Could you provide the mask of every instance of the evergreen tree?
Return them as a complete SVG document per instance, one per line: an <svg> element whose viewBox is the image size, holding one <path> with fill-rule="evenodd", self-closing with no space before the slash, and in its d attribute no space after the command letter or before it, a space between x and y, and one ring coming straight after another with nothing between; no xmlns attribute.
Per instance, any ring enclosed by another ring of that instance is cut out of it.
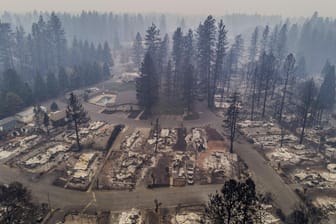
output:
<svg viewBox="0 0 336 224"><path fill-rule="evenodd" d="M306 62L304 57L302 55L299 59L298 64L297 62L297 67L295 69L295 76L296 76L300 78L305 78L307 74L306 66Z"/></svg>
<svg viewBox="0 0 336 224"><path fill-rule="evenodd" d="M57 96L59 91L58 85L58 81L55 76L54 73L49 72L47 76L46 84L48 96L51 98L53 98Z"/></svg>
<svg viewBox="0 0 336 224"><path fill-rule="evenodd" d="M28 105L32 103L32 92L30 86L26 83L23 82L20 77L16 72L16 71L12 69L8 69L3 73L3 77L1 85L1 89L4 95L5 94L10 92L20 97L21 100L23 101L24 105Z"/></svg>
<svg viewBox="0 0 336 224"><path fill-rule="evenodd" d="M137 98L139 105L142 106L147 114L151 114L153 106L155 105L158 99L158 90L157 75L155 65L153 61L149 52L147 52L145 56L144 61L142 64L140 77L136 79L136 84Z"/></svg>
<svg viewBox="0 0 336 224"><path fill-rule="evenodd" d="M1 20L0 23L0 69L4 69L2 70L13 68L14 64L13 59L13 54L12 50L13 42L13 35L10 24L8 23L1 23Z"/></svg>
<svg viewBox="0 0 336 224"><path fill-rule="evenodd" d="M20 96L12 92L7 92L5 96L5 104L4 111L6 116L12 115L23 109L24 105L24 103Z"/></svg>
<svg viewBox="0 0 336 224"><path fill-rule="evenodd" d="M201 82L205 84L205 88L207 97L207 102L209 107L211 107L212 92L211 85L211 69L214 58L214 52L216 36L216 31L215 20L210 14L203 23L199 25L197 32L198 34L198 44L197 42L198 56L199 64L198 65Z"/></svg>
<svg viewBox="0 0 336 224"><path fill-rule="evenodd" d="M273 53L271 54L276 55L278 56L278 51L277 53L278 47L279 30L279 25L276 25L273 30L269 38L268 45L269 53Z"/></svg>
<svg viewBox="0 0 336 224"><path fill-rule="evenodd" d="M244 41L242 37L242 35L237 35L235 38L235 40L231 48L230 55L230 68L231 66L230 74L237 73L238 71L239 65L239 61L242 55L244 48Z"/></svg>
<svg viewBox="0 0 336 224"><path fill-rule="evenodd" d="M160 43L160 45L158 51L158 64L159 82L161 87L162 79L161 74L163 73L165 69L165 65L166 65L168 61L169 47L169 38L168 34L166 34L163 39Z"/></svg>
<svg viewBox="0 0 336 224"><path fill-rule="evenodd" d="M187 34L183 37L183 57L184 65L188 65L192 64L195 65L194 58L195 54L194 47L194 35L192 30L190 29Z"/></svg>
<svg viewBox="0 0 336 224"><path fill-rule="evenodd" d="M24 83L21 90L19 94L22 98L25 104L25 106L31 105L33 102L33 92L31 88L28 83Z"/></svg>
<svg viewBox="0 0 336 224"><path fill-rule="evenodd" d="M43 211L47 208L43 208L38 205L34 204L32 198L30 191L25 188L22 184L17 182L15 182L8 184L0 184L0 205L2 209L1 223L5 224L28 223L37 223L36 218L41 216L41 211Z"/></svg>
<svg viewBox="0 0 336 224"><path fill-rule="evenodd" d="M173 35L173 41L172 56L174 63L174 77L173 81L174 85L174 91L175 95L179 95L181 93L183 82L183 55L183 34L181 28L177 28Z"/></svg>
<svg viewBox="0 0 336 224"><path fill-rule="evenodd" d="M215 105L214 104L214 100L217 89L218 80L223 76L224 70L224 59L226 52L227 40L227 36L226 38L227 31L225 30L225 26L222 20L221 19L218 25L218 35L216 49L216 58L214 66L214 73L211 87L212 91L211 101L211 105L212 109Z"/></svg>
<svg viewBox="0 0 336 224"><path fill-rule="evenodd" d="M238 182L233 179L229 179L231 180L226 181L220 192L216 192L215 194L210 194L208 203L205 210L206 221L216 224L250 223L264 223L264 220L260 220L258 216L262 209L260 205L262 202L262 198L256 194L256 187L252 179L248 179L244 182Z"/></svg>
<svg viewBox="0 0 336 224"><path fill-rule="evenodd" d="M56 15L54 12L52 12L46 28L47 30L48 40L48 44L50 44L50 48L49 49L51 52L50 64L51 68L48 69L51 69L56 70L59 66L63 66L65 64L67 55L66 54L66 42L65 33L60 20Z"/></svg>
<svg viewBox="0 0 336 224"><path fill-rule="evenodd" d="M188 115L189 114L192 112L192 108L194 100L194 68L192 65L188 65L185 71L184 78L184 87L183 85L184 94L183 92L184 100L187 110Z"/></svg>
<svg viewBox="0 0 336 224"><path fill-rule="evenodd" d="M22 87L22 81L20 77L14 69L8 69L3 73L3 77L1 85L1 89L5 92L12 92L18 95L19 95L20 92Z"/></svg>
<svg viewBox="0 0 336 224"><path fill-rule="evenodd" d="M334 104L335 106L336 88L336 87L335 66L330 65L328 61L322 71L323 76L324 74L324 79L322 85L321 85L318 97L317 102L320 112L319 113L319 119L321 122L323 114L324 110L332 111Z"/></svg>
<svg viewBox="0 0 336 224"><path fill-rule="evenodd" d="M54 100L50 106L50 110L53 112L55 112L59 110L59 108L56 102Z"/></svg>
<svg viewBox="0 0 336 224"><path fill-rule="evenodd" d="M74 122L76 136L77 148L80 152L81 148L79 136L78 129L79 124L86 120L87 118L87 113L81 103L77 96L73 93L71 91L67 107L66 112L67 117L70 122Z"/></svg>
<svg viewBox="0 0 336 224"><path fill-rule="evenodd" d="M62 67L59 69L58 78L58 85L60 89L64 91L65 89L66 91L69 87L69 82L68 77L67 75L64 67Z"/></svg>
<svg viewBox="0 0 336 224"><path fill-rule="evenodd" d="M157 29L156 25L152 23L152 24L146 31L145 39L146 53L150 53L149 54L152 59L152 60L157 59L158 50L160 45L161 38L160 37L160 33L159 29ZM155 66L157 66L157 61L155 61Z"/></svg>
<svg viewBox="0 0 336 224"><path fill-rule="evenodd" d="M237 35L235 38L235 40L230 49L226 58L226 68L225 75L227 88L227 92L229 92L230 88L231 81L231 77L232 75L237 73L238 71L240 59L242 55L244 44L243 40L241 35Z"/></svg>
<svg viewBox="0 0 336 224"><path fill-rule="evenodd" d="M169 59L166 71L165 83L164 87L165 85L165 96L169 99L170 99L172 95L173 83L173 74L172 61L170 60Z"/></svg>
<svg viewBox="0 0 336 224"><path fill-rule="evenodd" d="M48 92L47 89L46 84L42 76L38 73L35 77L34 82L34 98L37 102L41 102L41 101L45 100Z"/></svg>
<svg viewBox="0 0 336 224"><path fill-rule="evenodd" d="M276 50L277 53L276 56L279 60L281 62L284 58L287 52L287 34L288 30L287 28L287 24L284 24L281 28L278 35L276 45L277 49Z"/></svg>
<svg viewBox="0 0 336 224"><path fill-rule="evenodd" d="M262 35L261 44L261 50L260 48L261 56L265 51L265 53L267 52L267 48L269 39L269 35L270 29L269 31L269 26L267 25L263 31Z"/></svg>
<svg viewBox="0 0 336 224"><path fill-rule="evenodd" d="M142 42L142 38L140 33L138 32L136 35L135 39L133 43L133 55L132 59L136 67L139 69L141 65L142 57L143 59L144 50Z"/></svg>
<svg viewBox="0 0 336 224"><path fill-rule="evenodd" d="M259 35L259 31L258 27L256 27L252 35L251 40L250 46L249 49L249 60L253 62L256 58L258 53L258 43Z"/></svg>
<svg viewBox="0 0 336 224"><path fill-rule="evenodd" d="M104 78L109 78L111 74L110 71L110 69L107 63L104 63L103 66L102 74Z"/></svg>
<svg viewBox="0 0 336 224"><path fill-rule="evenodd" d="M109 66L113 66L114 63L112 58L111 51L110 47L109 46L107 41L104 42L103 55L103 62L108 64Z"/></svg>
<svg viewBox="0 0 336 224"><path fill-rule="evenodd" d="M53 59L51 55L55 48L51 49L50 42L49 40L48 42L48 36L47 25L44 20L42 16L40 16L38 21L37 23L33 23L32 28L31 35L32 33L32 60L34 69L41 72L47 72L49 67L51 63L50 60Z"/></svg>
<svg viewBox="0 0 336 224"><path fill-rule="evenodd" d="M16 60L17 58L17 62L15 66L16 70L21 74L24 74L29 72L28 66L29 64L29 50L27 46L27 41L26 39L24 30L22 26L16 28L15 37L15 43L14 50L13 55L14 53Z"/></svg>

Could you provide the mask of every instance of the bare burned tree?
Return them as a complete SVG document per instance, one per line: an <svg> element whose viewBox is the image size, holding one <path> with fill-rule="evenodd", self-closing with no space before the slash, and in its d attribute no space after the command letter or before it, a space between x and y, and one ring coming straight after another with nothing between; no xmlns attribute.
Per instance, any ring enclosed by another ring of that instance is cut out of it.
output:
<svg viewBox="0 0 336 224"><path fill-rule="evenodd" d="M310 80L305 82L302 88L301 95L301 103L299 106L299 112L302 119L302 129L300 137L300 142L298 143L302 144L303 142L305 132L306 124L307 126L308 115L311 111L316 97L317 90L313 79Z"/></svg>
<svg viewBox="0 0 336 224"><path fill-rule="evenodd" d="M296 62L293 54L289 54L286 59L284 65L285 81L282 96L280 110L279 121L281 125L283 110L284 106L287 92L287 88L289 79L292 75L294 71L295 62Z"/></svg>
<svg viewBox="0 0 336 224"><path fill-rule="evenodd" d="M230 153L233 153L233 147L235 136L236 131L236 127L239 111L239 96L237 92L235 92L232 97L230 106L229 107L227 113L227 120L225 121L227 124L230 131Z"/></svg>

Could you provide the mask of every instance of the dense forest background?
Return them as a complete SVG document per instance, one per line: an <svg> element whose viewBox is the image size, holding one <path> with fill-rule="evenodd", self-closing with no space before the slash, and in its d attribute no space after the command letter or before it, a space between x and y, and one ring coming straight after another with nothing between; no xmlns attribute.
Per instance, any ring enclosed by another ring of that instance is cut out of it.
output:
<svg viewBox="0 0 336 224"><path fill-rule="evenodd" d="M158 60L172 51L173 66L178 74L179 49L178 45L180 36L187 40L190 33L190 49L203 49L195 43L202 43L202 30L200 26L206 16L185 16L169 14L127 14L88 12L83 12L79 14L36 12L21 14L17 14L6 12L0 13L0 70L2 75L0 101L0 117L9 116L23 108L57 96L69 90L93 84L109 77L112 67L116 64L133 62L135 72L139 69L141 62L146 62L150 65L152 59ZM217 21L223 20L223 36L227 42L223 43L223 52L228 49L227 53L230 67L226 66L227 73L234 73L238 66L254 60L250 55L261 56L266 49L282 61L287 54L293 53L297 61L297 67L301 75L310 76L320 72L326 61L335 64L336 60L336 19L322 18L316 13L309 18L294 18L286 19L278 16L244 15L236 14L215 17ZM167 47L165 55L156 55L146 61L143 57L142 41L149 43L146 36L150 31L148 27L153 27L154 31L159 33L162 40L161 46ZM136 44L139 44L138 55L134 55ZM161 73L168 68L169 64L161 68Z"/></svg>

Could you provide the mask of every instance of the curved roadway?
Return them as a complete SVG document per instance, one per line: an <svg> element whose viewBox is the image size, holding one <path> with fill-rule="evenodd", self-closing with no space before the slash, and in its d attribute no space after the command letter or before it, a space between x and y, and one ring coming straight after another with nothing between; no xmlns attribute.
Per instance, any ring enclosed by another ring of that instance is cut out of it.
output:
<svg viewBox="0 0 336 224"><path fill-rule="evenodd" d="M7 183L14 181L19 181L29 188L37 199L42 202L48 202L48 198L53 208L61 208L64 210L74 208L81 210L92 205L98 209L116 211L133 208L154 208L154 199L159 200L164 207L176 206L179 204L194 204L206 202L209 194L214 192L220 189L221 185L197 185L178 188L174 187L169 188L147 189L140 186L131 192L125 191L98 191L86 192L74 191L57 187L52 185L52 180L49 176L43 177L35 183L30 177L21 173L18 169L9 167L2 165L0 173L0 182ZM237 143L235 146L236 153L246 162L254 177L258 188L265 192L271 192L275 197L275 202L287 215L300 201L296 194L286 185L278 175L266 162L263 157L256 152L250 144L243 144ZM108 115L99 113L100 108L91 104L85 104L84 106L93 120L103 120L109 123L116 124L121 123L133 127L150 127L150 122L146 121L127 119L125 115L119 114ZM187 121L183 121L183 126L188 128L209 125L215 128L222 134L222 119L218 117L205 108L207 107L199 103L197 110L202 112L199 120ZM160 123L162 127L176 127L181 126L181 121L175 116L160 116Z"/></svg>

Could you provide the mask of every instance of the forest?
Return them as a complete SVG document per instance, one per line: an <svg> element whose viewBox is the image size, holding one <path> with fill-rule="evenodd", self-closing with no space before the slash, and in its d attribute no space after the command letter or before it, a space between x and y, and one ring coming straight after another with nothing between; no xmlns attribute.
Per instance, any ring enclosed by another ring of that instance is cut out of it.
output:
<svg viewBox="0 0 336 224"><path fill-rule="evenodd" d="M336 59L336 47L333 43L336 39L335 20L321 17L316 13L310 18L294 18L286 19L276 16L242 15L236 14L216 18L210 15L205 19L199 16L176 16L168 14L121 14L90 12L84 11L80 14L56 13L39 13L13 14L6 12L2 13L0 27L0 58L2 75L0 116L5 117L13 114L26 106L36 104L70 90L96 83L110 76L113 64L132 64L129 70L140 71L142 78L137 81L137 94L139 103L149 109L161 98L166 101L184 105L190 112L195 98L206 97L209 108L214 106L214 98L217 93L224 99L225 91L229 92L231 80L237 74L244 76L248 86L257 97L255 102L259 105L262 93L274 93L275 87L291 77L284 78L283 70L287 59L295 62L288 73L295 73L295 79L306 80L319 74L326 63L332 65ZM263 98L265 108L267 98ZM149 93L147 88L154 92Z"/></svg>

